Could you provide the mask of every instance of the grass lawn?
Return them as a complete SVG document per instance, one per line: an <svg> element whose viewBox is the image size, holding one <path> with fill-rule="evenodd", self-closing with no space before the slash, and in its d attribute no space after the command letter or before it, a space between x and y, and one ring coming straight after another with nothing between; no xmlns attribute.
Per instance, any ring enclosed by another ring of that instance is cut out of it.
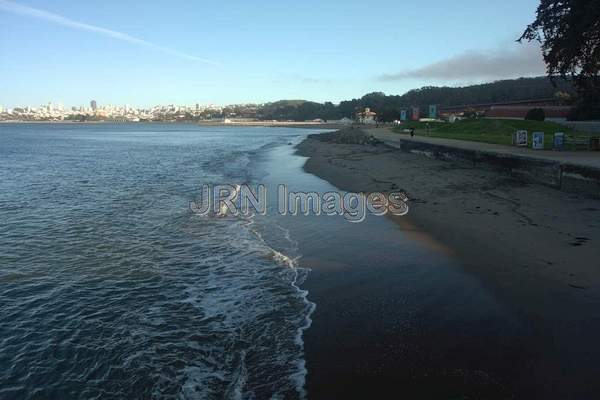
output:
<svg viewBox="0 0 600 400"><path fill-rule="evenodd" d="M416 135L434 137L491 143L507 145L511 145L512 141L512 134L518 130L528 130L528 137L529 147L531 147L532 137L533 132L545 132L545 149L552 150L553 134L556 132L562 132L571 137L589 137L586 134L556 123L544 121L544 122L524 120L500 119L470 119L468 120L461 120L454 123L438 122L429 123L429 133L427 129L427 123L423 122L409 121L394 130L401 134L403 129L411 128L415 128Z"/></svg>

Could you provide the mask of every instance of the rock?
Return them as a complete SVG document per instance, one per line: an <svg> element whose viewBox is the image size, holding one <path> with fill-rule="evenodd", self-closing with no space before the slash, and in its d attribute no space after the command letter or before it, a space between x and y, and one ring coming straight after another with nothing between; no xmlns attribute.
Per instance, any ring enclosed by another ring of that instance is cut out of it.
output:
<svg viewBox="0 0 600 400"><path fill-rule="evenodd" d="M381 142L373 137L373 136L366 133L362 130L358 128L346 128L333 132L329 132L321 134L317 134L309 135L309 138L325 142L343 144L374 145Z"/></svg>

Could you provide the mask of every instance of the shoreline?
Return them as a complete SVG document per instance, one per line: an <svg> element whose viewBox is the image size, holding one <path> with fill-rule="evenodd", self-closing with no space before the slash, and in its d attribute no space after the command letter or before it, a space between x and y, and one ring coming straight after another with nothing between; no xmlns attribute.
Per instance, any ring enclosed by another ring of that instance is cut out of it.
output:
<svg viewBox="0 0 600 400"><path fill-rule="evenodd" d="M299 154L308 158L304 169L342 190L361 192L404 190L408 194L410 210L406 217L391 218L404 235L434 252L445 253L456 257L465 273L475 279L526 327L531 336L523 339L523 352L532 351L532 355L522 359L517 353L507 355L504 360L494 358L482 350L466 350L464 357L480 362L491 371L506 370L505 375L496 371L496 376L516 398L527 396L551 398L582 397L597 392L600 388L593 377L600 373L600 349L594 335L600 328L597 312L600 301L600 272L595 266L600 258L600 248L594 245L600 237L600 224L593 222L600 220L600 201L562 192L535 184L526 184L490 168L476 167L467 163L436 160L419 155L404 153L384 145L353 145L320 140L314 134L297 146ZM398 375L416 391L425 390L427 385L402 376L406 372L392 360L388 366L378 366L381 374L362 381L373 391L372 385L393 387L389 377ZM369 374L352 370L349 387L360 390L352 381ZM381 333L380 340L384 345L394 338ZM335 371L337 367L319 365L315 368ZM318 372L313 372L313 381L323 382ZM359 352L356 356L368 359L367 353ZM468 392L470 384L463 384L462 389ZM456 313L468 312L457 307ZM468 349L471 343L462 343Z"/></svg>
<svg viewBox="0 0 600 400"><path fill-rule="evenodd" d="M287 128L312 129L321 129L334 130L343 128L345 125L334 123L321 123L299 122L267 121L237 122L228 123L220 122L210 122L178 121L67 121L35 121L13 120L2 120L0 124L88 124L114 124L123 125L146 124L177 124L194 125L206 127L264 127Z"/></svg>

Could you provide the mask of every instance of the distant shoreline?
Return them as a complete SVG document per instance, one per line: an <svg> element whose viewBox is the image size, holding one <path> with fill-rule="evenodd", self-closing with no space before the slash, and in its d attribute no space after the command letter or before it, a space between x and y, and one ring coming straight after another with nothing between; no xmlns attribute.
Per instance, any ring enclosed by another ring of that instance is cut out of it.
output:
<svg viewBox="0 0 600 400"><path fill-rule="evenodd" d="M124 121L71 121L67 120L59 121L34 121L12 120L6 120L4 121L0 121L0 124L63 124L67 125L72 124L128 124L151 123L175 123L173 122L166 122L146 121L142 122ZM185 123L183 122L176 122L179 123Z"/></svg>
<svg viewBox="0 0 600 400"><path fill-rule="evenodd" d="M204 126L226 126L249 127L277 127L300 128L327 129L342 129L345 125L338 123L329 123L307 122L283 121L244 121L224 123L225 122L214 122L202 121L197 124Z"/></svg>
<svg viewBox="0 0 600 400"><path fill-rule="evenodd" d="M202 122L182 121L141 121L137 122L131 121L46 121L33 121L11 120L9 121L0 121L0 124L62 124L66 125L77 124L121 124L125 125L134 124L179 124L205 126L222 127L266 127L316 129L342 129L345 125L337 123L322 123L300 122L268 121L230 122L232 123L201 121Z"/></svg>

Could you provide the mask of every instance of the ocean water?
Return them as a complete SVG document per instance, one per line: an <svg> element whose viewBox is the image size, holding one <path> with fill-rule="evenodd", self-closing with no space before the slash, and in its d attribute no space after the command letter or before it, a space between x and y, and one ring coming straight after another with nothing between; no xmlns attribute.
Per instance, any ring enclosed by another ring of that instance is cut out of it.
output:
<svg viewBox="0 0 600 400"><path fill-rule="evenodd" d="M189 202L199 194L201 184L258 182L264 174L258 161L269 149L299 142L309 131L271 128L225 128L167 124L98 125L58 124L0 124L0 333L0 399L69 398L243 399L304 397L305 370L302 338L314 307L300 286L307 273L297 265L298 245L276 218L262 220L202 217L189 212Z"/></svg>

